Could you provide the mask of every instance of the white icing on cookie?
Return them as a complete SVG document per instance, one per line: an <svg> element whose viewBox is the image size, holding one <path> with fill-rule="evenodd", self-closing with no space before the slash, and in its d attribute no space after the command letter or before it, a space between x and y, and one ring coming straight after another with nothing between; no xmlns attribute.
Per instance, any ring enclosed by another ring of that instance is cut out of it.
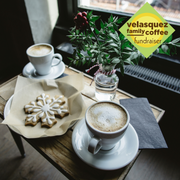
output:
<svg viewBox="0 0 180 180"><path fill-rule="evenodd" d="M34 114L31 114L27 115L27 121L31 121L32 120L34 122L38 121L39 118L41 118L43 123L47 122L50 126L52 124L52 120L56 119L55 118L54 115L54 111L55 111L59 114L61 114L63 112L68 112L68 110L67 109L63 109L64 107L65 106L60 106L60 103L62 103L62 100L63 96L60 96L56 99L53 97L51 100L46 98L49 98L49 95L45 95L44 93L38 97L38 101L36 104L34 101L29 104L31 105L25 105L25 109L27 109L28 113L32 112Z"/></svg>

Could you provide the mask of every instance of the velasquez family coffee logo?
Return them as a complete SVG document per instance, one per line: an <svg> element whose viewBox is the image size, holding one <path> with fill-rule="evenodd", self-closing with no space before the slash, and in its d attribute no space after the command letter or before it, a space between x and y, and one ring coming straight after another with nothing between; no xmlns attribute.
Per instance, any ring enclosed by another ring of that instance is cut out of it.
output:
<svg viewBox="0 0 180 180"><path fill-rule="evenodd" d="M120 32L135 46L147 59L175 30L165 21L163 17L161 17L157 11L148 3L146 3L142 8L120 28Z"/></svg>

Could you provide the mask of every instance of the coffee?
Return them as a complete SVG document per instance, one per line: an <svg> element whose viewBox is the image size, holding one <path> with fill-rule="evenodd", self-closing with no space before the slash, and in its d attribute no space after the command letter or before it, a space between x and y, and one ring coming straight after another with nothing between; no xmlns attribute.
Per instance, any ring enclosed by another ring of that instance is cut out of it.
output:
<svg viewBox="0 0 180 180"><path fill-rule="evenodd" d="M127 120L127 115L124 109L117 105L113 103L107 102L102 102L96 104L89 109L87 113L87 120L90 125L96 129L105 132L112 132L116 131L120 129L126 124Z"/></svg>
<svg viewBox="0 0 180 180"><path fill-rule="evenodd" d="M29 49L28 50L28 54L34 56L42 56L46 55L51 52L52 48L50 46L44 45L36 45L38 46L34 46Z"/></svg>

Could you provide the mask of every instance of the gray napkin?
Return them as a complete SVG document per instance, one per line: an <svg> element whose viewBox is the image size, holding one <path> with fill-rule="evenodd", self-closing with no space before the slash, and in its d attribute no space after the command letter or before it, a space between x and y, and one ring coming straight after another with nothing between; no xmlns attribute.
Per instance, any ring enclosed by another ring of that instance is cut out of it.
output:
<svg viewBox="0 0 180 180"><path fill-rule="evenodd" d="M151 149L168 148L162 133L158 124L155 118L148 101L146 98L133 98L131 99L124 99L120 100L120 104L124 106L128 111L130 116L130 122L135 129L138 135L139 139L139 149Z"/></svg>

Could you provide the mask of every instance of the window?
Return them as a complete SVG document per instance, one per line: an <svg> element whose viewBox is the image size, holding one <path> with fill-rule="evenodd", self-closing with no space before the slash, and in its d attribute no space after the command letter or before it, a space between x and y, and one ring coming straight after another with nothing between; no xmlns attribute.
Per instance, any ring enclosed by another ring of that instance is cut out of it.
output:
<svg viewBox="0 0 180 180"><path fill-rule="evenodd" d="M62 43L69 40L66 35L68 35L68 29L74 25L73 19L77 13L77 11L89 11L93 10L93 14L100 15L105 22L109 17L112 14L116 16L123 17L127 17L127 18L122 25L135 13L130 10L127 13L127 9L130 8L130 5L122 10L121 6L126 2L132 2L132 6L136 6L135 2L154 1L158 1L160 4L156 3L154 7L162 9L166 8L159 2L164 2L167 6L169 1L172 3L168 5L173 8L175 2L178 2L176 8L172 13L169 9L171 16L171 21L169 14L169 20L166 18L168 23L176 30L173 34L173 39L179 37L180 27L180 20L177 19L180 18L180 0L137 0L138 1L132 0L125 0L127 1L121 0L78 0L58 0L59 15L59 19L55 28L54 31L52 40L54 45L57 46ZM180 72L179 74L180 64L180 49L177 53L177 56L155 55L150 59L144 61L143 66L166 74L180 78ZM144 3L137 4L138 9ZM177 15L173 20L172 14ZM117 1L120 3L117 9ZM109 9L112 5L115 9ZM103 8L108 5L108 9ZM97 5L101 2L101 6ZM112 4L111 6L108 4ZM167 18L168 15L166 13ZM95 5L93 5L96 4L96 8Z"/></svg>
<svg viewBox="0 0 180 180"><path fill-rule="evenodd" d="M127 13L131 15L137 12L141 6L143 6L147 1L164 19L180 24L180 0L136 0L138 1L132 0L79 0L79 4L78 5L79 7L86 6L90 8L102 9L106 10L110 10L123 13Z"/></svg>

